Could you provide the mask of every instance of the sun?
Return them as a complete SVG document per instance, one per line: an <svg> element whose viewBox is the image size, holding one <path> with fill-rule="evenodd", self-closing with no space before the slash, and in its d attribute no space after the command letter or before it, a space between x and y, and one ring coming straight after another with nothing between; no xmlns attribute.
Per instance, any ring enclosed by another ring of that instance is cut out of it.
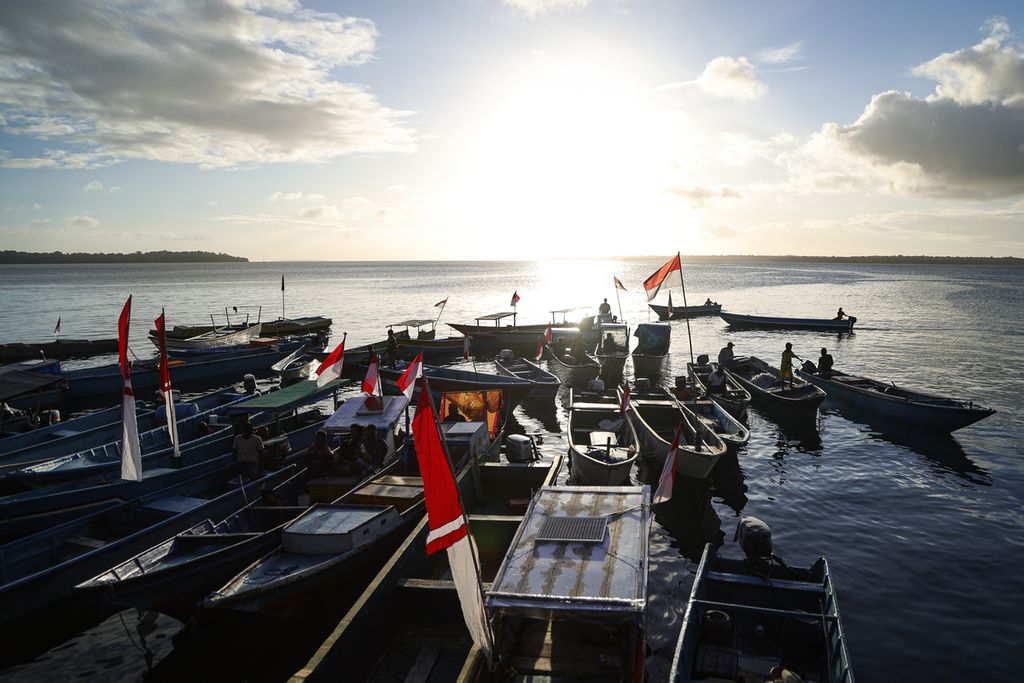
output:
<svg viewBox="0 0 1024 683"><path fill-rule="evenodd" d="M501 86L479 105L474 130L468 131L450 198L465 229L487 229L487 233L517 237L509 247L521 257L536 258L538 243L549 253L569 257L650 253L664 247L656 242L699 239L692 214L667 194L678 159L686 157L688 140L679 113L660 109L647 88L615 62L604 59L559 58L546 55L496 80Z"/></svg>

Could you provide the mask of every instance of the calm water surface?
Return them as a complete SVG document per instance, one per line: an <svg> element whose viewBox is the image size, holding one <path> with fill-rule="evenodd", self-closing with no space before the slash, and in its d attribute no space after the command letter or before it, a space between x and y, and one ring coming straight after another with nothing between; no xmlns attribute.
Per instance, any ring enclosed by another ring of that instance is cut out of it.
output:
<svg viewBox="0 0 1024 683"><path fill-rule="evenodd" d="M1011 652L1024 640L1020 596L1024 594L1024 470L1020 445L1024 362L1018 318L1024 304L1023 268L1002 267L743 264L684 265L689 302L700 303L708 296L741 313L831 317L838 305L859 318L856 335L731 330L717 317L691 321L694 352L713 354L730 339L738 352L776 362L787 340L804 358L814 358L826 345L842 370L974 400L997 408L998 414L949 438L903 432L842 413L826 401L814 428L782 427L752 409L750 445L733 461L723 460L715 472L712 501L690 500L658 513L652 540L649 670L653 681L665 678L699 552L705 542L726 537L725 553L738 554L730 538L739 515L757 515L773 526L776 550L791 564L810 564L819 554L828 557L837 586L855 672L860 680L1011 680L1020 671ZM128 293L134 294L133 347L139 355L151 353L144 334L164 306L170 324L196 322L231 305L262 305L264 319L281 315L280 275L285 274L287 315L327 315L333 317L335 341L347 330L351 345L379 340L388 322L435 315L434 302L449 297L442 323L507 309L513 290L520 293L519 321L544 322L550 309L588 304L592 313L605 295L617 309L610 277L617 274L632 291L620 300L624 314L633 323L649 319L639 283L661 263L607 260L524 263L292 263L135 266L3 267L0 282L0 341L47 340L59 314L67 337L113 336L120 307ZM544 434L545 449L564 452L562 407L553 415L515 413L524 432ZM136 678L145 667L118 626L106 636L131 662L117 673ZM682 374L689 355L685 322L673 322L672 374Z"/></svg>

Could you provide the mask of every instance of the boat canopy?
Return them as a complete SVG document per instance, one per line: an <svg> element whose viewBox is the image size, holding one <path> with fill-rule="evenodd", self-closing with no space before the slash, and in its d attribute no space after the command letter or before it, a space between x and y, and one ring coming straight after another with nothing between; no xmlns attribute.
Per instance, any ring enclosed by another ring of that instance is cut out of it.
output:
<svg viewBox="0 0 1024 683"><path fill-rule="evenodd" d="M317 386L316 380L305 380L285 388L233 404L228 409L229 414L253 413L266 411L281 412L298 408L317 401L332 394L342 387L348 384L349 380L342 381L335 379L321 387Z"/></svg>
<svg viewBox="0 0 1024 683"><path fill-rule="evenodd" d="M508 317L514 316L517 314L514 312L499 312L482 316L475 318L478 322L482 320L491 321L498 321Z"/></svg>
<svg viewBox="0 0 1024 683"><path fill-rule="evenodd" d="M648 350L667 350L670 344L671 334L671 326L666 323L639 323L633 335L638 338L639 342L638 346Z"/></svg>
<svg viewBox="0 0 1024 683"><path fill-rule="evenodd" d="M0 373L0 401L6 400L55 385L63 381L63 376L59 374L53 374L46 372L37 372L22 370L9 370Z"/></svg>
<svg viewBox="0 0 1024 683"><path fill-rule="evenodd" d="M587 307L579 306L554 310L549 311L552 317L552 324L557 324L556 315L562 315L562 324L569 324L567 320L567 314L576 311L583 311L587 310Z"/></svg>
<svg viewBox="0 0 1024 683"><path fill-rule="evenodd" d="M354 424L365 425L373 424L378 430L385 431L392 429L398 422L404 414L409 402L408 398L403 395L377 397L373 398L382 407L381 411L366 408L367 399L372 397L362 396L357 396L347 399L332 416L327 419L324 428L328 433L347 433Z"/></svg>
<svg viewBox="0 0 1024 683"><path fill-rule="evenodd" d="M403 327L414 327L419 328L434 323L434 319L412 319L394 323L387 326L390 327L394 327L398 326Z"/></svg>
<svg viewBox="0 0 1024 683"><path fill-rule="evenodd" d="M645 486L601 487L550 486L542 488L534 498L486 597L487 609L511 615L542 618L587 614L633 621L642 618L647 600L648 529L650 521L650 488Z"/></svg>

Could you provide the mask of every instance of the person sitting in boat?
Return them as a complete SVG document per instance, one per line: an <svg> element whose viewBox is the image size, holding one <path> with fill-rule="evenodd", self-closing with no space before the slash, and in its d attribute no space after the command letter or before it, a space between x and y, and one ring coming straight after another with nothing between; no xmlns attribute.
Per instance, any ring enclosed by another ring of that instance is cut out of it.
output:
<svg viewBox="0 0 1024 683"><path fill-rule="evenodd" d="M306 459L312 477L324 476L334 469L334 452L328 444L327 432L323 430L319 430L316 434L314 444L308 449Z"/></svg>
<svg viewBox="0 0 1024 683"><path fill-rule="evenodd" d="M393 329L389 328L387 338L387 351L388 361L391 368L396 368L400 355L399 345Z"/></svg>
<svg viewBox="0 0 1024 683"><path fill-rule="evenodd" d="M709 393L721 395L725 393L727 379L722 365L718 365L708 376L706 383L707 389Z"/></svg>
<svg viewBox="0 0 1024 683"><path fill-rule="evenodd" d="M721 349L718 355L718 363L719 367L730 367L734 362L735 358L733 350L734 343L730 341L726 346Z"/></svg>
<svg viewBox="0 0 1024 683"><path fill-rule="evenodd" d="M710 297L708 297L705 302L704 305L705 306L709 306L714 305L714 302L712 301Z"/></svg>
<svg viewBox="0 0 1024 683"><path fill-rule="evenodd" d="M570 355L575 359L579 361L586 361L586 351L581 334L573 340L570 350Z"/></svg>
<svg viewBox="0 0 1024 683"><path fill-rule="evenodd" d="M363 437L359 449L359 455L357 459L357 464L363 469L363 473L366 474L377 470L382 464L387 451L387 447L377 436L377 431L376 426L372 424L367 424L363 432Z"/></svg>
<svg viewBox="0 0 1024 683"><path fill-rule="evenodd" d="M803 361L792 349L792 343L787 342L783 352L780 367L780 371L783 387L788 379L790 387L792 389L794 380L793 369L793 358Z"/></svg>
<svg viewBox="0 0 1024 683"><path fill-rule="evenodd" d="M458 406L454 403L449 403L448 408L448 412L443 421L445 423L460 423L466 421L465 417L459 412Z"/></svg>
<svg viewBox="0 0 1024 683"><path fill-rule="evenodd" d="M243 386L245 395L258 396L262 394L257 388L257 384L255 376L248 373L243 376Z"/></svg>
<svg viewBox="0 0 1024 683"><path fill-rule="evenodd" d="M849 316L844 312L842 307L839 307L839 308L835 317L834 320L841 320Z"/></svg>
<svg viewBox="0 0 1024 683"><path fill-rule="evenodd" d="M361 469L357 464L357 460L359 456L359 450L363 435L363 426L356 424L351 427L347 438L337 450L335 454L336 460L335 467L338 474L344 475L348 475L360 473Z"/></svg>
<svg viewBox="0 0 1024 683"><path fill-rule="evenodd" d="M603 302L599 306L598 311L600 315L609 315L611 312L611 307L609 303L607 298L604 298Z"/></svg>
<svg viewBox="0 0 1024 683"><path fill-rule="evenodd" d="M608 354L622 351L615 341L611 332L608 332L602 343L602 349L604 353Z"/></svg>
<svg viewBox="0 0 1024 683"><path fill-rule="evenodd" d="M834 361L832 355L827 352L827 348L822 348L820 357L817 364L817 373L824 378L828 378L832 376Z"/></svg>
<svg viewBox="0 0 1024 683"><path fill-rule="evenodd" d="M254 433L253 426L248 422L243 422L240 428L240 434L234 438L232 451L242 473L250 480L258 478L260 471L260 459L264 452L263 440Z"/></svg>

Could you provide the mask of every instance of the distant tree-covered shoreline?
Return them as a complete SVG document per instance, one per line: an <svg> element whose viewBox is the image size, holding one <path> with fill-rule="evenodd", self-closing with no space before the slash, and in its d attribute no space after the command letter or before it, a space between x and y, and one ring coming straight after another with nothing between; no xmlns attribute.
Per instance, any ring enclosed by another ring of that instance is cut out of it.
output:
<svg viewBox="0 0 1024 683"><path fill-rule="evenodd" d="M177 263L248 262L247 258L220 253L201 251L165 251L122 253L66 253L58 251L47 253L40 253L5 250L0 252L0 264L107 264L130 263Z"/></svg>
<svg viewBox="0 0 1024 683"><path fill-rule="evenodd" d="M690 255L682 254L683 262L738 262L781 263L849 263L876 264L926 264L949 265L1024 265L1024 258L1007 256L1002 257L948 256L901 255L832 256L768 255ZM664 256L645 256L631 258L647 260L660 258Z"/></svg>

